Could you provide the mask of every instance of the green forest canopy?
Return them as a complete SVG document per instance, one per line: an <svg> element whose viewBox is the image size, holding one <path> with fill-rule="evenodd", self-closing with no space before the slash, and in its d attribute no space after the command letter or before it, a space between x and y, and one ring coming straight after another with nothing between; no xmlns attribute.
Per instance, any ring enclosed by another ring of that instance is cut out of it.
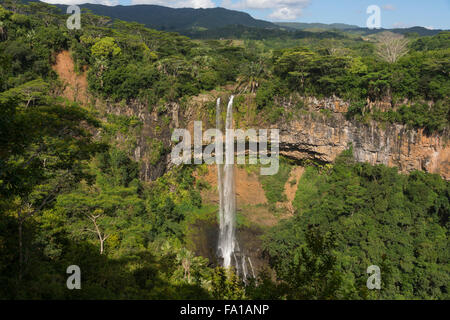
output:
<svg viewBox="0 0 450 320"><path fill-rule="evenodd" d="M8 2L13 11L0 8L0 211L0 298L19 299L129 299L236 298L311 299L351 298L356 299L395 299L400 298L449 299L449 183L438 176L419 172L403 176L394 168L354 163L350 149L339 157L335 164L322 168L311 165L302 177L295 201L296 215L265 234L264 250L278 281L273 281L269 272L260 274L257 282L250 281L245 287L235 275L211 266L205 258L196 256L185 248L187 219L204 206L190 166L168 172L150 184L139 181L138 164L107 134L114 124L102 121L94 111L63 99L56 94L60 85L52 66L56 53L70 49L78 69L89 66L89 90L98 97L114 102L138 99L163 113L166 104L237 81L257 81L256 99L260 110L274 109L276 96L336 95L354 102L348 116L362 120L365 99L408 99L411 104L372 116L380 121L401 122L435 131L444 130L449 124L449 33L409 39L409 52L390 64L375 55L375 44L351 36L293 41L294 47L273 49L271 41L247 41L237 46L231 41L193 41L183 36L148 29L139 24L114 21L84 12L81 30L66 30L64 18L54 7L40 3L21 5ZM365 267L378 263L385 272L381 292L369 292L365 286ZM66 267L74 263L83 269L83 290L70 291L65 287ZM423 107L428 100L433 102L431 107Z"/></svg>

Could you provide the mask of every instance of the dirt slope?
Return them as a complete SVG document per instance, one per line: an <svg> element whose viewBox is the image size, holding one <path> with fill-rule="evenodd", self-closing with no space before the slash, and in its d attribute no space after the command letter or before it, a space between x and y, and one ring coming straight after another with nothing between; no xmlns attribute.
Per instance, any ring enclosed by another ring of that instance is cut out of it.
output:
<svg viewBox="0 0 450 320"><path fill-rule="evenodd" d="M75 67L74 62L69 52L70 51L63 51L58 53L56 57L56 63L53 67L53 69L58 75L60 79L65 86L65 88L62 94L67 99L80 102L84 104L88 103L88 93L87 72L85 71L79 76L75 71Z"/></svg>

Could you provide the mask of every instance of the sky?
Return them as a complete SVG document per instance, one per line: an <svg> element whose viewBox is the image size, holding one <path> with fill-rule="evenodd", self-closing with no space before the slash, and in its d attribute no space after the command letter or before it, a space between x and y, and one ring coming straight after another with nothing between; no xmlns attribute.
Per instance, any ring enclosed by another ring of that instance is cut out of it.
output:
<svg viewBox="0 0 450 320"><path fill-rule="evenodd" d="M450 29L450 0L388 0L384 1L370 0L42 0L49 3L69 4L94 3L108 5L154 4L177 8L185 7L204 8L222 7L247 12L255 18L271 21L338 23L342 23L365 26L370 14L366 13L369 6L376 5L381 8L381 28L404 28L416 26L420 26L432 29Z"/></svg>

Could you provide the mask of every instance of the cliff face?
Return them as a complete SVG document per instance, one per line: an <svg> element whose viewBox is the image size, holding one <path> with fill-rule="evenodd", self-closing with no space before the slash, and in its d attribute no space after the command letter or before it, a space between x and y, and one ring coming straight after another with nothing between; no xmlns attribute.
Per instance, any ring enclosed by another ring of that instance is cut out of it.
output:
<svg viewBox="0 0 450 320"><path fill-rule="evenodd" d="M445 180L450 180L450 140L448 135L435 134L426 135L423 130L408 129L406 126L398 124L381 124L373 121L367 124L356 121L348 121L345 116L349 104L338 99L316 99L312 98L307 101L308 112L289 121L282 121L271 127L280 129L280 154L293 159L299 160L310 159L325 162L332 162L343 151L352 145L356 161L374 164L382 164L392 167L397 167L401 172L406 173L416 170L420 170L441 175ZM203 120L205 130L209 127L201 107L208 103L209 97L213 102L216 97L208 96L196 97L190 108L183 110L176 104L167 105L167 114L158 116L157 112L149 112L147 107L142 105L129 105L125 107L109 106L107 112L127 116L134 116L140 119L143 124L142 128L135 138L134 158L141 163L141 178L147 181L155 179L164 173L170 165L170 152L173 145L170 140L171 130L175 128L187 128L193 137L193 120ZM162 142L165 150L157 162L151 163L152 146L148 139L157 139ZM165 125L161 118L167 119ZM320 113L324 109L329 112Z"/></svg>
<svg viewBox="0 0 450 320"><path fill-rule="evenodd" d="M130 102L125 106L116 104L102 103L97 101L96 105L97 109L102 109L104 115L113 115L137 119L141 124L134 129L129 129L127 133L117 132L115 139L116 145L122 146L122 149L129 150L130 154L135 161L139 163L140 169L140 179L144 181L154 181L165 173L169 165L171 145L171 130L178 127L178 117L170 115L160 115L156 110L150 111L147 105L135 102ZM167 107L170 110L178 110L178 105L173 104ZM103 120L107 120L106 116Z"/></svg>
<svg viewBox="0 0 450 320"><path fill-rule="evenodd" d="M405 126L397 124L381 124L374 122L367 124L346 120L344 114L348 106L345 102L335 99L328 99L322 100L310 99L308 103L309 107L315 109L326 109L330 111L327 115L319 113L309 113L289 122L279 123L280 135L280 154L296 159L314 159L326 162L330 162L351 144L357 161L398 167L400 171L406 173L415 170L423 170L427 172L440 174L445 180L450 180L450 148L448 135L435 134L428 136L422 130L409 130Z"/></svg>
<svg viewBox="0 0 450 320"><path fill-rule="evenodd" d="M404 125L392 124L383 125L373 122L366 124L355 121L348 121L345 117L349 104L337 98L321 99L309 98L304 101L307 111L289 121L283 120L272 127L280 129L280 154L297 160L312 159L330 163L351 144L357 161L398 167L400 171L406 173L417 169L439 174L446 180L450 180L450 149L448 133L443 135L435 134L428 136L421 130L409 130ZM165 106L166 111L160 114L156 111L150 111L148 106L137 103L130 103L126 105L111 104L89 97L105 121L110 114L120 116L137 118L143 125L125 134L119 132L115 138L117 144L124 146L141 166L141 179L147 181L155 180L165 172L170 164L170 152L173 145L170 140L172 128L188 128L192 133L193 121L203 119L204 129L208 127L208 115L205 111L205 105L214 101L220 93L212 92L192 98L188 107L181 109L179 105L174 103ZM58 55L54 68L63 82L67 85L62 95L69 99L87 103L89 99L85 72L82 76L76 75L70 54L65 51ZM384 102L369 104L371 108L382 110L389 108ZM247 102L253 103L254 97L249 95ZM292 111L287 103L286 112ZM268 128L264 124L260 127ZM258 125L250 125L254 128Z"/></svg>

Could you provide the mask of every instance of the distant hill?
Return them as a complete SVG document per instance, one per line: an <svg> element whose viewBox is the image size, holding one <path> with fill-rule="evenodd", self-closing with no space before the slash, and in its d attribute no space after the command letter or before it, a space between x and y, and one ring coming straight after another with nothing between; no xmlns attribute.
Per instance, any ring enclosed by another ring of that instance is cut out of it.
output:
<svg viewBox="0 0 450 320"><path fill-rule="evenodd" d="M418 27L390 29L373 29L363 28L355 25L351 25L340 23L327 24L319 23L307 23L289 22L284 23L275 23L279 26L288 30L302 30L306 31L319 30L336 30L349 32L353 33L357 33L363 35L367 35L374 34L385 31L390 31L396 33L403 34L407 34L416 33L421 36L429 36L437 34L444 30L432 30L422 27Z"/></svg>
<svg viewBox="0 0 450 320"><path fill-rule="evenodd" d="M210 29L221 28L230 25L240 25L248 27L267 28L278 28L276 25L270 22L255 19L246 13L222 8L199 9L187 8L172 8L155 5L111 6L98 5L94 4L81 4L80 8L91 10L94 14L108 16L114 19L118 19L126 21L133 21L144 24L148 27L160 30L175 31L198 29ZM56 5L64 10L66 9L67 5Z"/></svg>
<svg viewBox="0 0 450 320"><path fill-rule="evenodd" d="M417 26L415 27L407 28L385 29L371 29L363 28L359 29L360 32L366 35L374 34L379 32L388 31L404 35L417 33L420 36L433 36L445 30L435 29L429 29L422 27Z"/></svg>
<svg viewBox="0 0 450 320"><path fill-rule="evenodd" d="M324 39L328 38L341 39L349 37L343 32L336 30L323 30L319 31L299 30L291 29L287 30L272 28L265 28L265 29L254 27L248 27L240 25L230 25L225 27L205 30L186 30L181 33L193 39L240 39L263 40L273 39L284 40L309 38L313 39Z"/></svg>
<svg viewBox="0 0 450 320"><path fill-rule="evenodd" d="M299 30L312 29L319 29L330 30L328 29L339 30L360 29L360 27L355 25L351 25L339 23L328 24L320 23L311 23L289 22L285 22L283 23L276 23L276 25L286 28Z"/></svg>

